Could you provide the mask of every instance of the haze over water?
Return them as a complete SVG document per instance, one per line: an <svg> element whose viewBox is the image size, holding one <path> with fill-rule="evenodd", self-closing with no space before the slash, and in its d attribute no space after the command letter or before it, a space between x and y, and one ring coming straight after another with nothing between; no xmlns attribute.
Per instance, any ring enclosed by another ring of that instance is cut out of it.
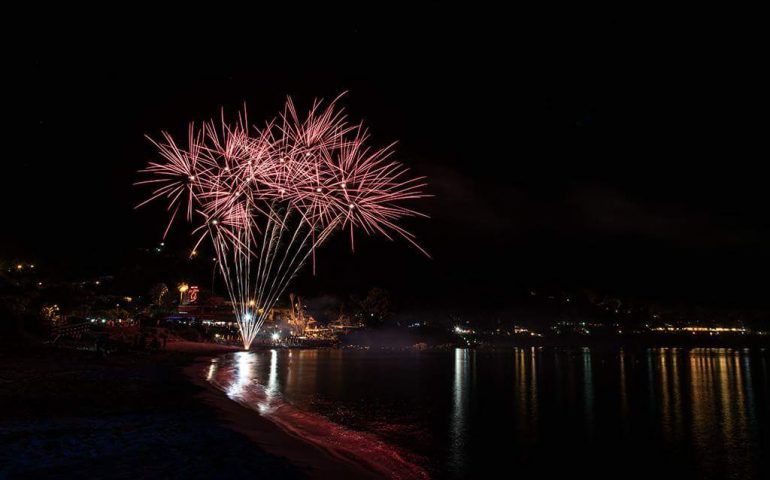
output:
<svg viewBox="0 0 770 480"><path fill-rule="evenodd" d="M396 472L417 472L418 465L437 478L464 478L493 473L522 478L567 473L577 476L607 474L626 477L687 478L767 478L770 429L769 352L764 350L658 348L634 350L523 348L501 351L458 349L443 351L317 350L277 350L231 354L215 359L205 374L230 396L320 444L347 445L343 455L364 455Z"/></svg>

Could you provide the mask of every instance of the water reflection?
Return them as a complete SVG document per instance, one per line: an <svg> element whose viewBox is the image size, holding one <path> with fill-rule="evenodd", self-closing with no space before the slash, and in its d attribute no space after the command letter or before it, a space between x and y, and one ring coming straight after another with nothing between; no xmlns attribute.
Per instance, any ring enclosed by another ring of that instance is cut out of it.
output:
<svg viewBox="0 0 770 480"><path fill-rule="evenodd" d="M264 413L268 413L274 409L274 400L278 397L279 393L278 368L278 353L276 349L272 349L270 352L269 372L265 392L264 400L259 403L260 412Z"/></svg>
<svg viewBox="0 0 770 480"><path fill-rule="evenodd" d="M745 459L746 455L752 455L751 450L744 447L756 438L756 423L746 415L756 407L751 383L746 381L751 378L750 357L746 355L741 363L739 352L731 353L730 349L710 349L699 354L696 368L693 372L692 395L695 412L692 428L696 436L695 440L705 468L725 468L719 457L732 459L739 454ZM740 473L748 464L744 461L730 466L732 476Z"/></svg>
<svg viewBox="0 0 770 480"><path fill-rule="evenodd" d="M465 464L466 448L466 434L467 422L466 418L468 405L468 386L469 350L464 348L456 348L454 352L454 371L453 394L453 402L451 422L450 455L450 463L455 474L461 474Z"/></svg>
<svg viewBox="0 0 770 480"><path fill-rule="evenodd" d="M675 434L677 438L680 438L683 432L683 423L684 419L682 402L680 382L681 373L679 369L678 362L679 353L677 349L673 349L673 353L671 363L671 367L672 371L670 377L672 380L672 386L674 421Z"/></svg>
<svg viewBox="0 0 770 480"><path fill-rule="evenodd" d="M620 392L621 410L621 414L625 417L628 412L628 402L627 395L626 376L625 353L621 347L619 354L620 382Z"/></svg>
<svg viewBox="0 0 770 480"><path fill-rule="evenodd" d="M526 443L532 443L536 441L538 433L537 426L539 415L538 384L538 374L539 354L536 348L532 347L528 349L518 348L513 353L515 380L515 402L517 415L518 433L518 441Z"/></svg>
<svg viewBox="0 0 770 480"><path fill-rule="evenodd" d="M707 478L726 476L746 478L756 474L769 414L765 354L755 350L662 348L605 352L592 349L546 349L526 348L492 352L458 348L448 351L419 353L303 350L243 352L222 357L207 365L201 375L222 387L230 398L255 405L261 413L268 413L285 399L307 409L321 409L334 420L362 430L375 423L382 433L436 460L442 476L473 476L475 465L513 462L539 451L579 452L581 460L606 461L595 452L612 452L621 445L636 458L661 458L662 452L674 452L665 461L680 462L679 470ZM396 422L430 433L422 437L397 432Z"/></svg>
<svg viewBox="0 0 770 480"><path fill-rule="evenodd" d="M286 380L284 386L282 384L283 392L287 398L302 396L304 392L314 392L317 390L316 385L316 380L318 376L317 370L319 350L290 350L284 359L287 365L285 369L286 373Z"/></svg>
<svg viewBox="0 0 770 480"><path fill-rule="evenodd" d="M278 364L278 353L276 349L272 349L270 352L270 367L267 386L266 392L268 399L275 397L278 393L279 389L278 380L277 370Z"/></svg>
<svg viewBox="0 0 770 480"><path fill-rule="evenodd" d="M217 367L218 359L214 358L215 359L211 359L209 367L207 371L206 378L207 381L211 382L214 378L214 376L217 370Z"/></svg>
<svg viewBox="0 0 770 480"><path fill-rule="evenodd" d="M516 378L516 394L518 409L518 418L524 422L527 418L527 391L526 374L525 353L523 349L516 349L514 355Z"/></svg>
<svg viewBox="0 0 770 480"><path fill-rule="evenodd" d="M594 418L593 419L594 397L593 372L592 367L592 357L590 349L586 347L587 348L583 348L583 373L584 383L583 387L584 399L584 415L587 431L590 436L593 432Z"/></svg>
<svg viewBox="0 0 770 480"><path fill-rule="evenodd" d="M744 382L747 400L746 402L748 406L747 411L747 421L753 425L755 418L755 410L754 406L755 402L751 370L750 365L749 352L746 348L742 357L742 368L744 372Z"/></svg>
<svg viewBox="0 0 770 480"><path fill-rule="evenodd" d="M530 422L530 426L533 432L533 436L536 436L537 432L536 426L538 418L538 401L537 370L537 366L538 362L536 356L536 351L535 347L531 347L530 362L530 376L529 389L530 395L529 402L530 416L529 414Z"/></svg>
<svg viewBox="0 0 770 480"><path fill-rule="evenodd" d="M226 391L227 396L235 400L241 400L248 387L252 382L254 373L254 365L257 357L252 353L246 352L238 352L234 354L234 364L235 372L234 381L231 381Z"/></svg>
<svg viewBox="0 0 770 480"><path fill-rule="evenodd" d="M658 349L660 387L661 405L661 419L662 429L667 440L671 440L672 431L671 424L671 411L669 393L668 389L669 385L668 377L669 375L666 362L666 349Z"/></svg>

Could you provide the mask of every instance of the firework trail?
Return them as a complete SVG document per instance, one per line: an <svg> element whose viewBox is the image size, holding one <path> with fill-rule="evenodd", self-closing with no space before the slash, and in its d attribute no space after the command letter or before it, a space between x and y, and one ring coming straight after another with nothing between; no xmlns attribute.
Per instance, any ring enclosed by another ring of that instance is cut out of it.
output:
<svg viewBox="0 0 770 480"><path fill-rule="evenodd" d="M207 238L211 243L234 310L244 347L248 349L276 301L305 262L311 258L315 272L315 251L336 230L347 230L353 248L355 231L404 238L424 253L412 234L397 224L405 217L426 217L404 204L426 197L424 177L411 177L407 168L392 159L393 145L375 150L368 145L369 135L362 125L349 123L344 111L336 106L338 98L326 104L316 100L307 114L301 117L290 97L281 113L261 127L249 126L245 109L232 124L223 119L189 127L186 145L177 142L165 132L160 141L150 139L159 151L161 160L151 162L139 172L150 175L149 179L136 183L150 185L154 191L138 207L154 200L164 200L170 216L164 232L164 239L181 209L187 220L198 223L193 231L197 239L193 252Z"/></svg>

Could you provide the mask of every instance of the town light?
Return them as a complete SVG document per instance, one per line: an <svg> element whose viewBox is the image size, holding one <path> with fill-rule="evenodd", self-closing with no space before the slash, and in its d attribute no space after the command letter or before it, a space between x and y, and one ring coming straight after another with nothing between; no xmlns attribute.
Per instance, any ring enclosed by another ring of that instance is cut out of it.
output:
<svg viewBox="0 0 770 480"><path fill-rule="evenodd" d="M182 303L184 295L184 293L188 291L189 289L189 285L183 282L184 283L180 283L178 287L178 291L180 292L180 304Z"/></svg>

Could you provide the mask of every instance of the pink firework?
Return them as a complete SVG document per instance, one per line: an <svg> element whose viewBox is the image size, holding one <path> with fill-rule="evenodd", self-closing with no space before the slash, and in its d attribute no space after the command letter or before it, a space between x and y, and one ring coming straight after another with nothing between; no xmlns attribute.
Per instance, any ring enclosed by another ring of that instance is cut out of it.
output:
<svg viewBox="0 0 770 480"><path fill-rule="evenodd" d="M201 219L195 229L198 244L208 238L211 242L232 303L244 346L248 349L270 310L304 263L312 256L315 270L315 251L336 230L348 230L352 248L356 229L368 234L380 234L388 238L403 237L425 254L412 234L398 224L403 218L426 216L408 206L412 201L426 198L424 177L412 177L407 168L392 159L393 145L376 150L368 146L369 135L361 125L351 125L343 111L336 106L337 99L325 105L317 100L305 117L300 116L289 97L282 113L262 127L249 127L245 111L233 125L223 120L207 122L197 129L191 123L185 149L165 132L162 141L154 142L163 160L152 162L141 172L151 175L150 179L138 183L155 187L150 198L138 206L157 199L165 199L170 216L164 238L180 209L184 209L187 220Z"/></svg>

